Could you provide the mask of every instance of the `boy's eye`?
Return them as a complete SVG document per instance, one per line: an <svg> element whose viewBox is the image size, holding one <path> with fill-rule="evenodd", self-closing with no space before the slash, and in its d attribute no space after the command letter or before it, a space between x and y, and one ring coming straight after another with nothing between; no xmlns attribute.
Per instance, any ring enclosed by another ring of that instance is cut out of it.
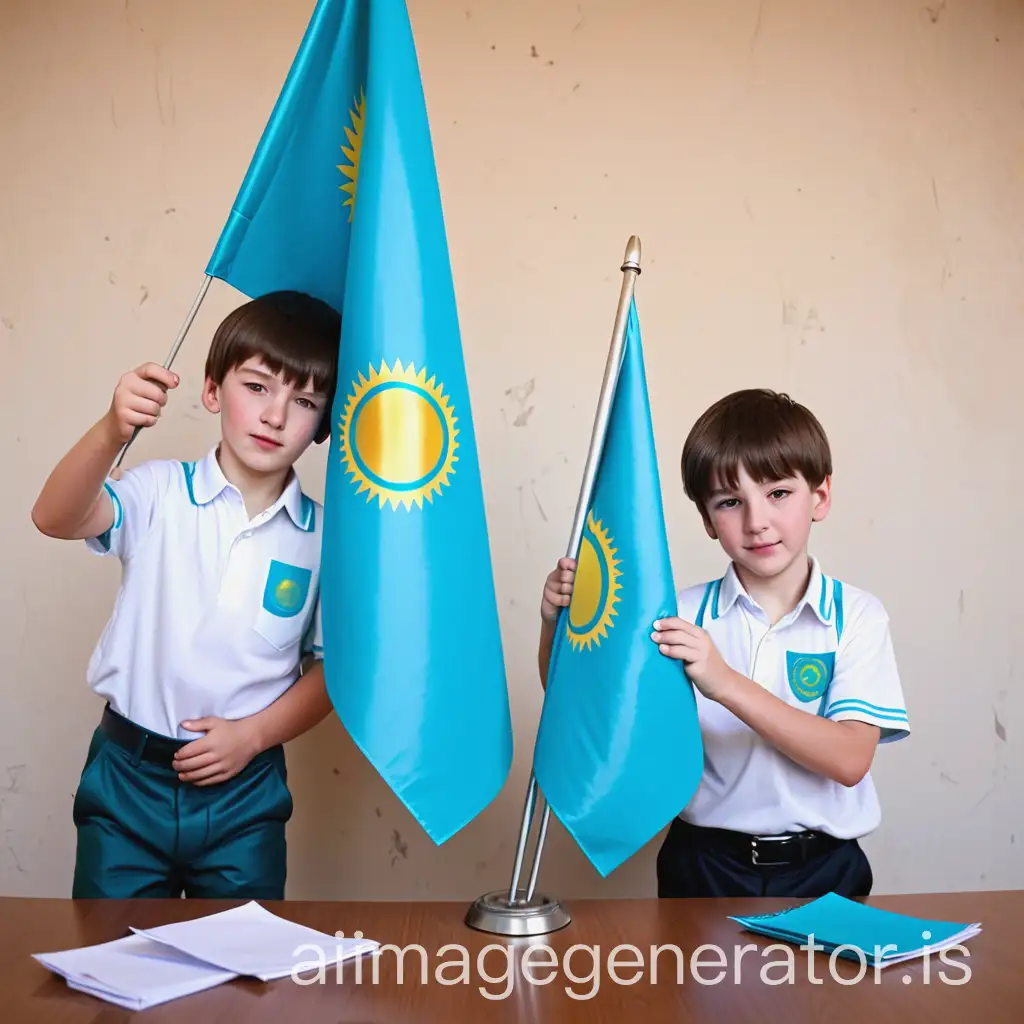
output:
<svg viewBox="0 0 1024 1024"><path fill-rule="evenodd" d="M316 403L309 399L300 397L296 399L296 400L300 407L310 409L315 411L317 408Z"/></svg>
<svg viewBox="0 0 1024 1024"><path fill-rule="evenodd" d="M266 390L264 385L257 382L246 382L245 386L251 391L255 393L260 393L265 390Z"/></svg>
<svg viewBox="0 0 1024 1024"><path fill-rule="evenodd" d="M719 502L717 506L718 508L723 509L732 508L738 506L738 499L734 498L727 498Z"/></svg>
<svg viewBox="0 0 1024 1024"><path fill-rule="evenodd" d="M776 500L783 498L789 494L789 490L783 488L779 488L770 492L770 497Z"/></svg>

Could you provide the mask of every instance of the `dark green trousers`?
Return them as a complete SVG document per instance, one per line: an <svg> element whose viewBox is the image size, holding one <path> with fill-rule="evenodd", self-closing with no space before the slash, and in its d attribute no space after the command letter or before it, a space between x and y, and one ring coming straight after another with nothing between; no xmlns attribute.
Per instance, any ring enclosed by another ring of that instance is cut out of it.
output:
<svg viewBox="0 0 1024 1024"><path fill-rule="evenodd" d="M138 754L111 740L100 727L93 736L74 803L73 816L77 831L77 851L72 897L77 898L197 897L202 898L283 899L286 874L286 824L293 812L282 747L265 751L236 776L223 783L206 787L180 781L172 768L139 759Z"/></svg>

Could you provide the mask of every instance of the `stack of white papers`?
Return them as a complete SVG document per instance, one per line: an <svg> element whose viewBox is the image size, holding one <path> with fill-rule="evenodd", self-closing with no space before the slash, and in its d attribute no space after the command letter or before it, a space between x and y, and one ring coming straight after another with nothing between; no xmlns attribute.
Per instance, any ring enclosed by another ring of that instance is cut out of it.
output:
<svg viewBox="0 0 1024 1024"><path fill-rule="evenodd" d="M730 918L756 933L803 945L813 940L817 947L828 953L838 949L838 956L865 961L872 966L884 967L948 950L979 934L982 924L944 921L903 915L847 899L835 893L830 893L809 903L780 912L751 916L736 916Z"/></svg>
<svg viewBox="0 0 1024 1024"><path fill-rule="evenodd" d="M92 994L129 1009L140 1010L229 981L235 977L235 973L216 968L140 936L134 935L103 944L48 954L36 954L35 959L67 980L69 987Z"/></svg>
<svg viewBox="0 0 1024 1024"><path fill-rule="evenodd" d="M278 917L253 901L237 908L197 919L146 930L132 928L133 935L110 942L78 949L33 955L38 962L65 978L69 986L131 1010L139 1010L207 989L242 975L268 981L290 975L300 965L313 963L326 967L379 949L378 941L335 937Z"/></svg>

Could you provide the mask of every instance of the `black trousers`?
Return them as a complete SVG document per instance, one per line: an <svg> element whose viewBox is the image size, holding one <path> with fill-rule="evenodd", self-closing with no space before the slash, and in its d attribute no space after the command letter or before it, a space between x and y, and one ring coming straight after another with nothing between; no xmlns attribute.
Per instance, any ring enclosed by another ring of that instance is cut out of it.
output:
<svg viewBox="0 0 1024 1024"><path fill-rule="evenodd" d="M874 877L867 857L855 839L842 842L801 862L781 865L757 865L735 848L736 844L722 842L714 830L699 828L676 818L672 824L659 852L657 860L658 896L664 898L766 896L814 898L833 892L851 899L870 895Z"/></svg>

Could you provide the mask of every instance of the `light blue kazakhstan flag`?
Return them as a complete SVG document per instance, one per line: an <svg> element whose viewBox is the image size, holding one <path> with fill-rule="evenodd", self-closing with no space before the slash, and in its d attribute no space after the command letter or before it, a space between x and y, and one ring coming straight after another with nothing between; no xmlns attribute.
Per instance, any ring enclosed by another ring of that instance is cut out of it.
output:
<svg viewBox="0 0 1024 1024"><path fill-rule="evenodd" d="M327 474L321 584L326 679L332 703L355 742L435 842L443 843L491 802L507 777L512 755L511 725L477 453L438 183L412 32L403 0L320 0L207 271L252 296L285 287L307 291L333 304L342 314L338 386Z"/></svg>
<svg viewBox="0 0 1024 1024"><path fill-rule="evenodd" d="M703 751L693 691L680 663L662 656L650 636L655 619L676 614L676 601L668 550L636 304L629 310L624 351L605 441L580 547L572 601L559 617L536 747L534 771L540 788L554 812L598 871L606 876L639 849L687 805L699 782L703 767Z"/></svg>

